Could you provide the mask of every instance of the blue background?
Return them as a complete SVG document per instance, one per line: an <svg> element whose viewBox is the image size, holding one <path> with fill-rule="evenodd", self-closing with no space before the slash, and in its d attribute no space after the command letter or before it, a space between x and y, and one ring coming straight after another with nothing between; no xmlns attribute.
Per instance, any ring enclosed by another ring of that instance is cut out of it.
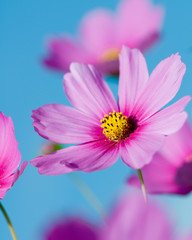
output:
<svg viewBox="0 0 192 240"><path fill-rule="evenodd" d="M119 1L115 0L99 0L95 1L85 0L72 0L68 1L60 0L55 1L49 0L16 0L0 0L0 79L1 83L0 92L0 111L7 115L12 117L15 127L16 136L22 156L22 161L29 161L39 154L41 145L45 142L32 128L31 110L48 103L54 103L69 104L63 92L62 81L62 74L49 70L41 65L41 58L46 52L45 42L48 36L67 32L75 35L80 20L87 11L100 6L114 10ZM37 173L37 169L29 165L19 180L2 201L11 218L19 240L26 240L39 239L47 224L59 215L72 213L82 213L92 220L98 222L100 218L75 187L67 175L55 176L42 176ZM145 53L150 73L157 63L161 60L173 53L179 52L187 68L181 88L175 99L185 95L192 94L192 60L192 4L191 0L185 0L185 3L180 0L171 1L165 0L154 2L163 4L166 10L162 39ZM86 181L101 201L106 209L113 203L118 193L125 186L124 181L132 171L119 160L115 165L105 170L88 174L79 173L81 177ZM189 231L192 226L191 218L192 214L192 195L184 197L174 196L161 196L155 197L163 202L174 218L176 232L182 232ZM4 240L11 239L9 231L3 217L0 212L0 239ZM116 96L118 82L112 79L107 79L108 83ZM191 117L192 103L186 108Z"/></svg>

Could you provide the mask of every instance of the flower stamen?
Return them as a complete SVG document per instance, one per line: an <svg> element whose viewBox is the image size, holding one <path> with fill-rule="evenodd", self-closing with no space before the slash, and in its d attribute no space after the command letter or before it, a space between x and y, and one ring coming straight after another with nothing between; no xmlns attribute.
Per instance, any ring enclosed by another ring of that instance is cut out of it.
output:
<svg viewBox="0 0 192 240"><path fill-rule="evenodd" d="M105 62L117 60L119 55L120 50L116 48L112 48L110 49L109 49L105 51L104 52L101 57L101 62Z"/></svg>
<svg viewBox="0 0 192 240"><path fill-rule="evenodd" d="M104 115L104 119L99 121L103 124L101 126L103 129L103 133L109 140L114 141L119 141L124 140L132 133L136 130L137 126L137 122L134 118L130 117L129 118L121 114L123 113L120 112L116 113L116 111L113 111L113 113L109 113L109 115Z"/></svg>

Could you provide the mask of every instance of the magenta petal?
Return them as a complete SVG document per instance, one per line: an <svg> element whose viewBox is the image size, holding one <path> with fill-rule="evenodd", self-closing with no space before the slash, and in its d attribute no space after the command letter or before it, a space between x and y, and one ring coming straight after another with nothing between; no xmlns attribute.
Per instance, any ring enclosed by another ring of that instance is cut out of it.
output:
<svg viewBox="0 0 192 240"><path fill-rule="evenodd" d="M174 182L175 175L176 171L176 167L175 167L165 159L162 159L161 155L157 154L155 154L154 159L150 162L151 163L143 168L142 167L142 172L146 188L146 190L150 193L175 193L179 192L179 188ZM128 179L128 183L133 186L138 187L142 186L141 185L138 176L132 176L132 177Z"/></svg>
<svg viewBox="0 0 192 240"><path fill-rule="evenodd" d="M186 161L186 158L191 156L192 152L192 130L188 121L186 121L181 129L175 133L168 136L162 149L161 150L161 155L169 161L170 163L178 168Z"/></svg>
<svg viewBox="0 0 192 240"><path fill-rule="evenodd" d="M1 179L0 180L0 199L4 199L3 198L8 190L10 189L22 174L26 167L28 163L28 161L27 163L26 161L22 163L20 167L20 171L18 168L15 173L13 173L9 176L5 178Z"/></svg>
<svg viewBox="0 0 192 240"><path fill-rule="evenodd" d="M181 57L177 54L167 58L159 63L150 76L149 80L143 92L139 98L132 114L136 115L138 120L144 119L150 116L159 110L171 100L175 96L179 89L181 84L182 79L186 69L185 64L180 61Z"/></svg>
<svg viewBox="0 0 192 240"><path fill-rule="evenodd" d="M118 23L117 35L121 44L124 44L131 48L140 48L150 38L156 34L160 32L161 27L164 13L164 9L160 6L156 6L152 5L151 1L147 0L124 0L120 2L119 6L117 19Z"/></svg>
<svg viewBox="0 0 192 240"><path fill-rule="evenodd" d="M61 37L63 38L56 38L51 40L49 44L49 48L50 52L49 54L43 61L46 66L59 70L65 71L69 71L69 67L72 61L73 62L87 62L92 63L91 60L92 57L90 55L83 47L75 43L70 39L66 37Z"/></svg>
<svg viewBox="0 0 192 240"><path fill-rule="evenodd" d="M100 127L101 123L90 116L79 111L73 108L58 104L49 104L41 107L33 111L32 115L33 121L34 119L33 125L36 131L43 137L51 141L59 143L80 143L97 139L103 138L102 128Z"/></svg>
<svg viewBox="0 0 192 240"><path fill-rule="evenodd" d="M142 169L142 172L147 192L154 194L188 194L191 190L191 186L186 185L184 186L180 186L176 183L175 179L178 168L168 161L170 160L165 158L160 154L158 153L154 155L154 159L150 162L150 164L146 166ZM132 186L139 187L141 187L140 181L138 177L139 176L133 176L128 179L128 183Z"/></svg>
<svg viewBox="0 0 192 240"><path fill-rule="evenodd" d="M110 166L115 163L118 158L118 146L116 143L102 139L104 140L95 141L86 143L79 145L66 148L55 152L51 154L37 157L31 161L32 166L38 167L39 174L50 175L55 175L68 173L74 171L79 171L90 172L104 169Z"/></svg>
<svg viewBox="0 0 192 240"><path fill-rule="evenodd" d="M131 167L131 168L138 169L142 168L142 167L150 162L154 153L158 151L162 145L165 137L163 135L152 133L145 128L140 128L124 141L121 142L120 149L120 155L124 163Z"/></svg>
<svg viewBox="0 0 192 240"><path fill-rule="evenodd" d="M190 160L192 152L192 131L187 121L182 128L177 132L173 134L166 137L164 144L160 151L153 156L153 160L147 165L142 168L142 171L147 191L151 193L158 193L181 194L185 194L189 193L192 189L191 173L192 163ZM139 179L136 177L131 177L128 181L131 185L135 186L140 187Z"/></svg>
<svg viewBox="0 0 192 240"><path fill-rule="evenodd" d="M44 240L98 240L99 230L98 228L90 223L89 223L82 219L77 218L68 218L64 217L66 218L62 218L58 221L52 223L46 233L45 236Z"/></svg>
<svg viewBox="0 0 192 240"><path fill-rule="evenodd" d="M18 167L21 160L21 155L18 149L18 144L15 138L14 129L14 127L12 121L10 117L6 117L3 113L0 112L0 132L1 130L0 139L0 178L4 178L8 176L14 172L17 168Z"/></svg>
<svg viewBox="0 0 192 240"><path fill-rule="evenodd" d="M137 101L147 82L149 77L146 62L141 52L137 49L131 50L126 47L123 47L121 52L120 55L120 77L119 82L118 101L120 109L123 114L130 115L134 107L136 101Z"/></svg>
<svg viewBox="0 0 192 240"><path fill-rule="evenodd" d="M113 211L109 219L107 219L105 228L101 235L101 240L172 240L172 228L168 218L164 211L157 205L150 201L146 205L142 196L137 194L131 193L131 195L124 196L124 197Z"/></svg>
<svg viewBox="0 0 192 240"><path fill-rule="evenodd" d="M147 124L150 131L155 132L162 134L167 135L171 134L179 130L182 126L187 118L187 113L183 111L186 106L191 99L191 97L189 96L185 96L175 103L168 107L162 110L161 110L152 116L148 119L143 122L143 124Z"/></svg>
<svg viewBox="0 0 192 240"><path fill-rule="evenodd" d="M71 73L64 74L64 89L67 96L72 105L76 108L90 115L95 117L99 120L103 118L105 114L107 114L115 109L117 112L117 105L113 95L105 81L103 79L101 75L94 67L89 65L83 64L72 63L70 67Z"/></svg>
<svg viewBox="0 0 192 240"><path fill-rule="evenodd" d="M13 182L12 183L12 187L14 184L23 173L28 164L28 163L29 162L25 161L21 164L20 169L20 171L18 168L14 174Z"/></svg>

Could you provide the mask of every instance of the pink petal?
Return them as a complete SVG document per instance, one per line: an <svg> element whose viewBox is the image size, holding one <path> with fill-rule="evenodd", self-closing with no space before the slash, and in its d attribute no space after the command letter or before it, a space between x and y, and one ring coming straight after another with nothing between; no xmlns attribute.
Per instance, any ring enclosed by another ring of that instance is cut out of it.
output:
<svg viewBox="0 0 192 240"><path fill-rule="evenodd" d="M18 149L18 144L15 138L14 129L14 127L12 121L10 117L6 117L3 113L0 112L0 132L1 130L0 139L0 178L4 178L8 176L14 172L18 166L21 160L21 155Z"/></svg>
<svg viewBox="0 0 192 240"><path fill-rule="evenodd" d="M117 60L112 60L100 62L98 62L96 66L99 71L103 74L105 74L117 76L119 75L119 59L115 59Z"/></svg>
<svg viewBox="0 0 192 240"><path fill-rule="evenodd" d="M189 235L182 238L183 239L179 238L178 240L192 240L192 234Z"/></svg>
<svg viewBox="0 0 192 240"><path fill-rule="evenodd" d="M183 111L186 106L191 99L191 97L189 96L185 96L175 103L168 107L162 110L161 110L143 122L143 124L147 124L150 131L162 134L167 135L171 134L179 130L182 126L187 118L187 113Z"/></svg>
<svg viewBox="0 0 192 240"><path fill-rule="evenodd" d="M191 142L192 136L192 130L188 122L186 121L181 129L177 132L166 137L165 142L162 149L161 148L161 153L162 157L166 159L173 165L178 168L185 162L187 157L189 157L192 153L192 140Z"/></svg>
<svg viewBox="0 0 192 240"><path fill-rule="evenodd" d="M116 28L114 18L112 14L109 11L101 9L102 10L98 9L87 14L84 18L81 24L80 28L81 38L82 42L86 43L86 45L90 52L94 53L94 55L98 57L98 58L102 56L103 52L108 49L112 48L116 46L116 37L114 34L114 28Z"/></svg>
<svg viewBox="0 0 192 240"><path fill-rule="evenodd" d="M21 164L20 171L18 168L15 173L13 173L9 176L2 179L0 179L0 199L4 199L3 198L8 190L10 189L22 174L28 163L28 161L27 163L26 161Z"/></svg>
<svg viewBox="0 0 192 240"><path fill-rule="evenodd" d="M51 141L59 143L80 143L88 141L91 141L95 139L100 139L104 137L102 131L104 130L100 127L101 123L90 116L70 107L58 104L49 104L43 106L32 112L32 117L34 121L33 125L36 131L43 137Z"/></svg>
<svg viewBox="0 0 192 240"><path fill-rule="evenodd" d="M181 62L180 57L178 54L172 56L167 58L159 63L152 73L146 86L144 90L140 96L134 108L133 116L137 116L138 120L144 119L150 116L156 112L169 102L176 94L180 87L182 79L186 69L185 65Z"/></svg>
<svg viewBox="0 0 192 240"><path fill-rule="evenodd" d="M153 160L147 165L142 168L142 172L146 189L149 193L158 194L156 193L165 194L186 194L190 192L191 188L187 186L185 187L180 187L180 186L176 184L175 178L178 168L172 164L168 159L164 157L159 153L157 153L156 155L155 153ZM128 183L133 186L137 187L141 186L139 178L136 176L132 176L132 177L128 179Z"/></svg>
<svg viewBox="0 0 192 240"><path fill-rule="evenodd" d="M13 182L12 183L12 187L14 184L23 173L28 164L28 163L29 162L25 161L21 164L20 169L20 171L18 168L14 174Z"/></svg>
<svg viewBox="0 0 192 240"><path fill-rule="evenodd" d="M144 58L141 52L137 49L131 50L126 47L123 47L121 51L120 58L120 75L119 84L118 99L120 110L121 110L123 114L130 115L134 106L145 86L149 77L148 72L147 66Z"/></svg>
<svg viewBox="0 0 192 240"><path fill-rule="evenodd" d="M145 184L148 192L153 193L188 194L191 190L191 176L190 172L191 166L191 162L186 162L187 157L191 156L192 152L192 131L187 121L181 129L177 132L165 138L165 142L162 148L159 152L155 154L152 161L146 166L142 170L143 175ZM139 179L136 177L131 177L128 181L131 185L135 186L140 187Z"/></svg>
<svg viewBox="0 0 192 240"><path fill-rule="evenodd" d="M103 118L105 114L110 114L108 113L114 110L118 111L117 105L111 91L99 72L92 66L87 65L83 64L72 63L70 67L71 73L64 74L64 89L67 96L72 105L83 112L88 114L94 117L99 120Z"/></svg>
<svg viewBox="0 0 192 240"><path fill-rule="evenodd" d="M69 147L55 152L51 154L37 157L31 161L31 164L36 167L38 167L38 173L45 175L55 175L68 173L74 171L79 171L90 172L104 169L110 166L115 163L118 158L118 145L113 142L105 140L100 140L98 141L94 141L75 146Z"/></svg>
<svg viewBox="0 0 192 240"><path fill-rule="evenodd" d="M124 163L131 167L131 168L138 169L142 168L142 167L150 162L155 152L157 152L162 146L164 140L164 136L159 134L151 133L147 128L139 127L134 133L130 135L130 137L126 139L127 140L121 142L120 149L120 155Z"/></svg>
<svg viewBox="0 0 192 240"><path fill-rule="evenodd" d="M101 240L172 240L172 230L171 225L168 218L164 211L157 205L150 201L146 205L143 199L143 196L135 194L136 193L131 193L130 196L125 194L112 213L109 219L107 219L105 228L101 235Z"/></svg>
<svg viewBox="0 0 192 240"><path fill-rule="evenodd" d="M50 50L49 54L43 61L45 65L51 68L52 68L63 71L69 71L69 67L72 61L73 62L84 62L93 63L92 61L92 57L88 51L79 44L74 43L72 40L67 37L59 37L61 38L56 38L51 40L49 43L49 50Z"/></svg>
<svg viewBox="0 0 192 240"><path fill-rule="evenodd" d="M153 37L154 35L159 33L162 24L164 9L159 6L153 6L150 1L146 0L125 0L120 2L117 19L118 23L117 35L119 38L119 42L126 45L131 48L138 48L143 45L146 41Z"/></svg>

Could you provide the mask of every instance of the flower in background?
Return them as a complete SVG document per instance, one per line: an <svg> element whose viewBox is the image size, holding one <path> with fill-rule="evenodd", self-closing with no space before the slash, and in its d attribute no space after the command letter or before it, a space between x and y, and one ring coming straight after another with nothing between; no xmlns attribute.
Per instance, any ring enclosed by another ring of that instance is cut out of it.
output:
<svg viewBox="0 0 192 240"><path fill-rule="evenodd" d="M165 240L172 240L172 230L172 226L166 213L162 209L162 208L150 201L146 206L142 196L138 194L133 193L130 195L124 195L112 211L112 213L108 216L106 220L106 224L101 225L100 227L94 226L82 219L76 218L64 218L55 223L50 226L43 239L46 240L64 240L62 239L71 240L129 240L127 239L136 240Z"/></svg>
<svg viewBox="0 0 192 240"><path fill-rule="evenodd" d="M162 146L165 136L176 132L183 124L187 117L187 113L182 111L191 98L186 96L167 108L159 110L173 98L179 89L185 70L185 65L182 63L178 54L172 56L162 61L158 65L149 77L146 63L144 57L138 49L131 50L124 46L120 55L120 74L118 98L118 105L116 102L110 90L100 74L93 66L84 64L73 63L70 68L71 72L64 75L64 89L67 96L74 108L58 104L51 104L45 105L33 111L32 115L34 128L41 136L51 141L66 144L82 143L55 152L51 154L37 157L31 161L31 164L38 168L39 174L51 175L55 175L78 171L90 172L104 169L115 163L120 155L124 163L135 169L139 169L150 162L154 153Z"/></svg>
<svg viewBox="0 0 192 240"><path fill-rule="evenodd" d="M188 235L187 237L183 238L182 239L183 240L192 240L192 234ZM178 240L182 240L180 239L178 239Z"/></svg>
<svg viewBox="0 0 192 240"><path fill-rule="evenodd" d="M165 143L163 147L159 152L154 155L153 159L149 165L145 166L142 170L143 175L147 191L150 193L155 193L178 194L188 194L192 189L192 129L187 121L182 128L178 132L171 135L166 138ZM139 179L135 176L128 179L128 183L134 186L140 187Z"/></svg>
<svg viewBox="0 0 192 240"><path fill-rule="evenodd" d="M45 235L44 240L91 240L98 240L98 229L89 223L84 220L77 218L64 218L59 221L51 226Z"/></svg>
<svg viewBox="0 0 192 240"><path fill-rule="evenodd" d="M74 62L86 63L94 65L101 71L106 74L117 74L119 70L118 55L123 44L131 48L138 48L142 50L150 46L158 37L161 28L164 10L159 6L153 6L149 0L123 0L120 4L115 14L107 10L103 9L94 10L85 16L80 26L80 35L77 41L65 36L52 39L49 43L49 55L44 60L44 64L49 67L59 70L68 71L71 63Z"/></svg>
<svg viewBox="0 0 192 240"><path fill-rule="evenodd" d="M13 185L17 180L24 170L27 165L27 162L23 162L19 171L18 167L21 161L21 155L18 149L18 144L15 138L14 129L14 127L12 121L10 117L6 117L1 111L0 113L0 200L1 198L2 200L6 193Z"/></svg>
<svg viewBox="0 0 192 240"><path fill-rule="evenodd" d="M172 240L172 227L167 216L163 210L157 205L149 201L148 205L144 203L142 196L134 194L131 195L124 196L114 210L111 216L107 219L106 226L102 234L101 240L129 240L127 239L134 240Z"/></svg>

